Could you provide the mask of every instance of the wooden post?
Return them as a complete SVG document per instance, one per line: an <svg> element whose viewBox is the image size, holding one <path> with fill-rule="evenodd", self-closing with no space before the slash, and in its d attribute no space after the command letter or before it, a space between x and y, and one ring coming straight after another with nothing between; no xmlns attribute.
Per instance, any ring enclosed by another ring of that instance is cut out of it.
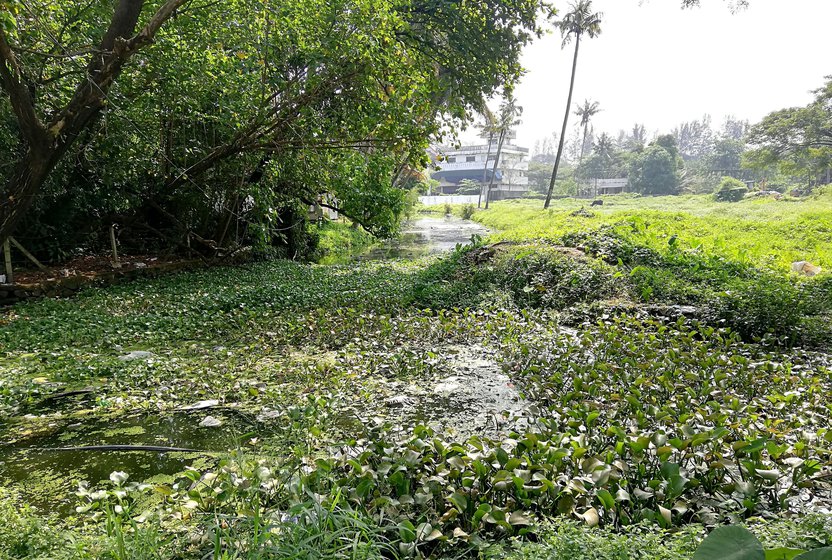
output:
<svg viewBox="0 0 832 560"><path fill-rule="evenodd" d="M6 279L6 283L10 284L14 284L13 275L11 257L10 242L8 238L3 242L3 248L5 265Z"/></svg>
<svg viewBox="0 0 832 560"><path fill-rule="evenodd" d="M33 255L27 250L14 238L10 236L9 239L14 246L26 257L31 261L41 270L46 270L46 267Z"/></svg>
<svg viewBox="0 0 832 560"><path fill-rule="evenodd" d="M113 257L113 267L117 269L121 268L121 264L120 264L117 251L117 247L115 233L115 224L111 224L109 230L112 251Z"/></svg>

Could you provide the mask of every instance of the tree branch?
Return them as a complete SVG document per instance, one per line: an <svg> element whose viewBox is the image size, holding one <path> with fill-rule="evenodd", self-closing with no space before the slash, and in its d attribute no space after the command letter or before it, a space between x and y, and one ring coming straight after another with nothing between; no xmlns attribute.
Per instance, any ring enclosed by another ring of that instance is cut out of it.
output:
<svg viewBox="0 0 832 560"><path fill-rule="evenodd" d="M24 83L22 72L16 58L8 41L5 31L0 26L0 82L4 90L8 93L12 108L18 121L22 135L30 146L38 146L45 138L45 128L37 116L35 110L34 101L28 89Z"/></svg>
<svg viewBox="0 0 832 560"><path fill-rule="evenodd" d="M143 47L151 43L160 28L186 0L168 0L160 7L141 31L131 37L139 18L144 0L119 0L109 27L101 42L98 55L93 57L88 65L88 77L80 83L68 105L52 118L47 128L50 137L54 139L64 132L71 136L76 135L98 114L109 89L130 57Z"/></svg>
<svg viewBox="0 0 832 560"><path fill-rule="evenodd" d="M306 204L311 205L315 205L335 211L345 216L359 225L368 232L375 236L374 229L367 225L363 220L356 217L335 206L324 202L314 201L307 199L301 199Z"/></svg>

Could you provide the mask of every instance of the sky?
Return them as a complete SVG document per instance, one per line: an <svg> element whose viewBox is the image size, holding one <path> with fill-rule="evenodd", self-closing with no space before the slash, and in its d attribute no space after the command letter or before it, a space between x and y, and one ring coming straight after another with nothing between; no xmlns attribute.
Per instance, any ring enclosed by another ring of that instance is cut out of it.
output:
<svg viewBox="0 0 832 560"><path fill-rule="evenodd" d="M583 39L580 47L573 106L587 98L599 102L602 111L592 120L597 133L607 132L615 136L620 129L630 130L635 122L645 124L649 136L670 131L681 122L695 120L708 113L717 129L728 114L754 123L770 112L781 108L804 105L812 99L811 91L823 85L825 75L832 74L832 48L829 42L829 23L832 19L832 0L751 0L748 8L733 14L725 0L701 0L700 8L682 9L680 0L593 0L594 9L603 13L602 34L594 39ZM527 71L515 93L524 110L516 144L530 148L540 139L560 130L567 97L574 42L562 50L560 34L554 32L526 47L521 60ZM553 0L557 9L568 10L568 1ZM577 118L570 116L570 133Z"/></svg>

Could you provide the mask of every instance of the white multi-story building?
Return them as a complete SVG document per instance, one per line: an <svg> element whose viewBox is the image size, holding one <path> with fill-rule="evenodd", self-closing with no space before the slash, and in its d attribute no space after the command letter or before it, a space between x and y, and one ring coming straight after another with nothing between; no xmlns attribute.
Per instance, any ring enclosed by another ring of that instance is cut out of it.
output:
<svg viewBox="0 0 832 560"><path fill-rule="evenodd" d="M528 149L514 145L512 141L516 136L514 132L509 132L503 144L496 172L494 166L498 149L498 139L494 138L489 148L487 138L485 143L456 148L444 146L437 148L433 159L438 170L432 174L432 178L439 181L440 193L451 194L456 193L462 182L466 179L479 183L489 184L493 172L494 178L490 199L496 200L521 197L528 192Z"/></svg>

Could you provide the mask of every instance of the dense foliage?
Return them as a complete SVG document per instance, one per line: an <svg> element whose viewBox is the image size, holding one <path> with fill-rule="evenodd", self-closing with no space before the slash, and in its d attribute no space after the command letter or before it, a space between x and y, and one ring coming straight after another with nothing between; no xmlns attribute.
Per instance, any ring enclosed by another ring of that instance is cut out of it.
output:
<svg viewBox="0 0 832 560"><path fill-rule="evenodd" d="M243 0L202 3L120 1L115 8L101 2L80 6L74 2L13 2L8 25L2 32L3 81L0 163L3 174L5 203L0 206L0 238L23 220L16 237L37 254L55 258L80 248L99 246L112 222L121 226L120 243L126 246L154 245L177 250L189 245L205 254L228 253L242 245L291 245L290 230L304 227L306 207L325 194L327 202L371 232L385 236L395 231L405 200L402 184L414 169L422 169L428 140L466 122L469 111L499 88L511 88L520 74L519 50L537 32L542 5L539 1L460 3L372 0L262 3ZM152 45L145 44L142 26L164 13ZM126 38L126 52L112 47L113 33ZM101 73L100 83L88 88L84 72ZM143 11L122 22L126 10L145 4ZM85 97L84 116L75 109L81 91ZM99 52L107 56L99 71ZM35 166L39 173L20 171Z"/></svg>
<svg viewBox="0 0 832 560"><path fill-rule="evenodd" d="M726 202L736 202L742 200L748 192L748 189L745 183L731 177L724 177L720 183L717 191L714 196L716 200Z"/></svg>
<svg viewBox="0 0 832 560"><path fill-rule="evenodd" d="M827 77L827 84L815 91L815 98L808 106L783 109L769 114L759 123L752 127L749 133L749 141L754 149L745 156L747 165L755 167L777 166L787 173L807 175L811 182L827 183L832 182L832 77Z"/></svg>

